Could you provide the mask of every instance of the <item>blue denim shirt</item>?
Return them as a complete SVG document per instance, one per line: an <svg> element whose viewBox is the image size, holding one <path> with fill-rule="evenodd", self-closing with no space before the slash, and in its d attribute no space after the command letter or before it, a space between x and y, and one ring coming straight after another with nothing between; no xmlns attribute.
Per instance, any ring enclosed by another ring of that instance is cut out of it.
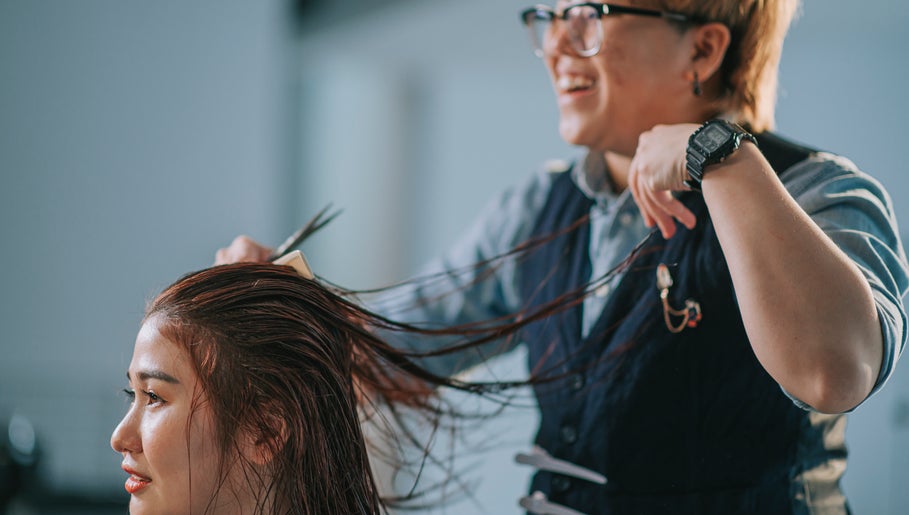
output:
<svg viewBox="0 0 909 515"><path fill-rule="evenodd" d="M504 255L528 238L548 194L553 173L567 170L572 164L562 161L546 163L543 170L516 187L506 190L492 201L459 241L445 255L429 264L421 276L431 279L416 281L387 293L373 305L376 310L393 318L431 326L470 323L513 314L521 309L519 269L512 259L497 260L491 269L477 268L473 264ZM907 320L902 298L909 286L909 267L900 239L889 195L877 181L862 172L848 159L828 153L818 153L780 174L780 179L791 195L828 237L856 263L870 284L877 308L884 342L883 362L873 393L880 389L892 372L907 339ZM600 277L618 265L649 232L629 191L613 194L602 156L591 153L578 160L571 173L579 188L594 201L590 211L591 237L588 249L593 278ZM468 352L426 360L425 366L440 374L453 374L513 348L518 342L511 341L491 344ZM587 335L599 316L617 280L613 280L584 299L581 334ZM428 345L443 345L438 341L413 340L407 343L418 350L427 350ZM491 271L491 278L477 280L479 274ZM794 398L800 407L808 407Z"/></svg>

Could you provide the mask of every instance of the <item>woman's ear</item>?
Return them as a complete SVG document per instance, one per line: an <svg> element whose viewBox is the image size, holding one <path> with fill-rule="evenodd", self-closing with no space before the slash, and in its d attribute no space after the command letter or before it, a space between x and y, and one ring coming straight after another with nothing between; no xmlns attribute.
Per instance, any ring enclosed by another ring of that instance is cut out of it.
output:
<svg viewBox="0 0 909 515"><path fill-rule="evenodd" d="M707 82L720 70L731 41L731 36L729 28L721 23L713 22L691 28L693 45L691 58L692 62L689 81L695 80L695 74L700 81Z"/></svg>
<svg viewBox="0 0 909 515"><path fill-rule="evenodd" d="M284 419L279 416L280 410L264 410L265 417L264 422L264 427L251 428L244 431L241 437L241 451L246 459L258 465L263 466L269 464L283 448L289 436L287 425Z"/></svg>

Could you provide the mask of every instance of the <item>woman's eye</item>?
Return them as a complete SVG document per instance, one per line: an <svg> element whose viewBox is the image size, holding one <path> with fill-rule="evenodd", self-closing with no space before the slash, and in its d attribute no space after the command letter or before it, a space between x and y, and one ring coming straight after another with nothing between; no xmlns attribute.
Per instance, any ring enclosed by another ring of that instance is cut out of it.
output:
<svg viewBox="0 0 909 515"><path fill-rule="evenodd" d="M158 404L163 402L163 399L157 395L154 391L148 390L150 391L142 391L148 398L148 405Z"/></svg>
<svg viewBox="0 0 909 515"><path fill-rule="evenodd" d="M157 394L151 390L138 390L147 400L146 405L156 405L166 402ZM122 390L129 404L133 404L136 399L136 391L132 389L126 388Z"/></svg>

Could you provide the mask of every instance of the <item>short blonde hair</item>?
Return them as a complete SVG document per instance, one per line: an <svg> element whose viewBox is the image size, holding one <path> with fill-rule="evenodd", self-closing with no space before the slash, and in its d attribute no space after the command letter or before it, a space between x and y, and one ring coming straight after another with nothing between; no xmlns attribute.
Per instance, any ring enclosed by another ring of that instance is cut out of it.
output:
<svg viewBox="0 0 909 515"><path fill-rule="evenodd" d="M740 124L747 125L754 133L774 129L774 113L777 95L778 71L784 38L799 8L799 0L657 0L658 4L665 10L687 14L697 19L722 23L730 29L732 39L720 72L726 92L730 113Z"/></svg>

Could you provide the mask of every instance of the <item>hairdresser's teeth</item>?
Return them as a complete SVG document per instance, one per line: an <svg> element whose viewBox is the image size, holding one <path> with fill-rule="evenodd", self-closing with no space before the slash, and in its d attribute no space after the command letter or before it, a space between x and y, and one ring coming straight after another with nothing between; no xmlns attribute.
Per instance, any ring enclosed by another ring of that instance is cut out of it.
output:
<svg viewBox="0 0 909 515"><path fill-rule="evenodd" d="M594 82L592 79L585 77L574 75L563 75L558 78L557 85L560 90L567 91L571 91L593 87Z"/></svg>

